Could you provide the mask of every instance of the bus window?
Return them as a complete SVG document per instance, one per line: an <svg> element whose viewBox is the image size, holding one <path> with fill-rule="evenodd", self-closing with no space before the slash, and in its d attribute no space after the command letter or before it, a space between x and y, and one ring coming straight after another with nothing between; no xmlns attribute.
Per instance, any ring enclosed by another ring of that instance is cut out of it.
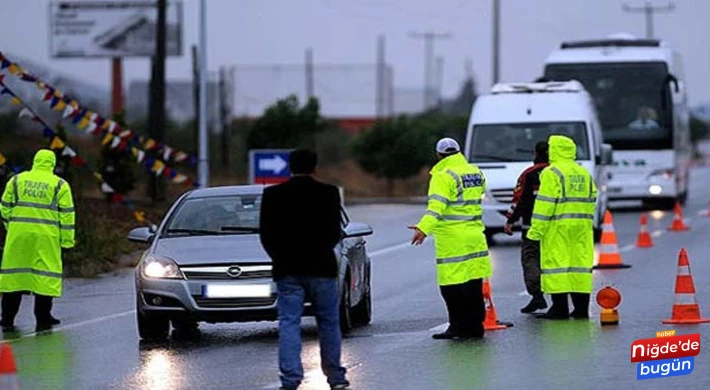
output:
<svg viewBox="0 0 710 390"><path fill-rule="evenodd" d="M673 147L673 122L671 97L666 78L668 71L665 63L655 62L646 63L597 63L575 64L551 64L545 68L545 78L562 81L576 79L582 83L594 99L603 133L604 142L611 144L615 150L650 149L668 149Z"/></svg>

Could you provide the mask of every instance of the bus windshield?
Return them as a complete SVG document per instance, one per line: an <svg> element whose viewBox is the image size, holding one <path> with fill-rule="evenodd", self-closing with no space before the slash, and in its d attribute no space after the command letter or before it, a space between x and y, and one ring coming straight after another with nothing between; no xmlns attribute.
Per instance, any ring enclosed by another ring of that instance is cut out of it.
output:
<svg viewBox="0 0 710 390"><path fill-rule="evenodd" d="M602 127L604 142L611 144L615 150L672 149L672 107L669 97L666 79L668 72L666 65L660 62L650 62L646 63L595 63L573 64L551 64L545 68L545 78L557 81L564 81L575 79L582 83L594 99Z"/></svg>
<svg viewBox="0 0 710 390"><path fill-rule="evenodd" d="M547 141L551 135L563 135L572 138L577 146L577 160L590 160L586 126L584 122L550 122L548 123L523 123L501 124L490 124L474 125L472 132L470 155L470 162L476 163L491 162L528 162L534 159L535 144L541 141Z"/></svg>

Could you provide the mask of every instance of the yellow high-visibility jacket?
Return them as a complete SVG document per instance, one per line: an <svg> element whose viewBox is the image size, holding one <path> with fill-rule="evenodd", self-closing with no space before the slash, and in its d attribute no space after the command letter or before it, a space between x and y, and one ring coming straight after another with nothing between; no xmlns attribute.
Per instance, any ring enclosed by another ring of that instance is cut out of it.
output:
<svg viewBox="0 0 710 390"><path fill-rule="evenodd" d="M30 291L37 294L56 297L61 296L63 269L61 255L61 248L72 248L75 243L75 214L71 190L66 182L52 173L56 162L55 154L48 150L41 150L35 155L33 165L30 171L13 176L4 191L0 205L0 215L7 230L7 235L0 267L0 292Z"/></svg>
<svg viewBox="0 0 710 390"><path fill-rule="evenodd" d="M549 138L549 151L550 165L541 172L539 192L533 209L532 224L527 236L531 240L540 241L541 261L541 278L542 290L546 293L591 293L593 286L592 270L594 259L593 223L597 193L597 189L591 176L587 170L575 162L576 148L574 141L567 137L554 135Z"/></svg>
<svg viewBox="0 0 710 390"><path fill-rule="evenodd" d="M485 188L485 178L479 168L467 162L462 154L458 153L440 160L432 169L428 193L428 205L426 213L416 226L428 236L434 235L435 242L438 282L441 286L465 283L470 280L491 277L492 269L482 219L481 201Z"/></svg>

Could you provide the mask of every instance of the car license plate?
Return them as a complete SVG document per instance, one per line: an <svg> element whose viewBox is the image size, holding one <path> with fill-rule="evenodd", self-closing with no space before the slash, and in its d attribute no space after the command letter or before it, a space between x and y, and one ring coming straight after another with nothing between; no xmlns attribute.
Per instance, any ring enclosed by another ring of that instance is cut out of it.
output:
<svg viewBox="0 0 710 390"><path fill-rule="evenodd" d="M208 298L262 298L271 296L271 284L250 284L238 285L216 284L212 284L203 286L203 295Z"/></svg>

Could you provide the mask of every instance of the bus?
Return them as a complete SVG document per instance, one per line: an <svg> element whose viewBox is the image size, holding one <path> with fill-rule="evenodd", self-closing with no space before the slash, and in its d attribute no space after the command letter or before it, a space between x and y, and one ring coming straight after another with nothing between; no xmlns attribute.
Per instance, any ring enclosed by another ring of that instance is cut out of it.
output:
<svg viewBox="0 0 710 390"><path fill-rule="evenodd" d="M596 40L565 42L546 59L543 79L551 81L577 80L582 83L587 91L592 95L601 125L604 142L613 146L613 164L610 170L607 191L610 200L641 200L646 207L668 209L677 203L684 204L688 195L690 166L692 155L688 107L681 56L665 42L653 39L638 39L627 34L617 34L606 39Z"/></svg>

